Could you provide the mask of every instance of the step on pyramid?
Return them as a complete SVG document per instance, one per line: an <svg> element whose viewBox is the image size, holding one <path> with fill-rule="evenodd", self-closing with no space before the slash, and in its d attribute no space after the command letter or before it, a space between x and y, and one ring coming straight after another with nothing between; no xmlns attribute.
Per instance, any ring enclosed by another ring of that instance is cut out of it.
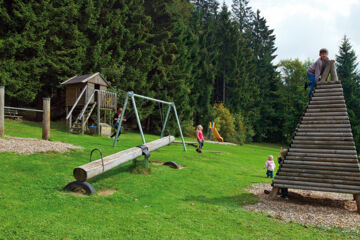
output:
<svg viewBox="0 0 360 240"><path fill-rule="evenodd" d="M341 82L337 81L330 82L319 82L316 87L294 136L283 163L280 167L273 181L273 190L270 197L275 198L280 188L284 188L346 193L354 194L354 198L357 203L358 211L360 214L360 172L358 163L358 159L344 97Z"/></svg>

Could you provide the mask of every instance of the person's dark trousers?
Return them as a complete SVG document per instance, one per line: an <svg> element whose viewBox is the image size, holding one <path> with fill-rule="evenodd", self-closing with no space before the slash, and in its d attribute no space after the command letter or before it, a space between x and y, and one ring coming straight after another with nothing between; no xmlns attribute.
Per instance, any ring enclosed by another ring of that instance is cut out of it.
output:
<svg viewBox="0 0 360 240"><path fill-rule="evenodd" d="M310 86L310 90L308 96L311 97L313 91L316 85L315 75L308 73L307 72L307 76L310 81L308 82L306 82L306 86Z"/></svg>
<svg viewBox="0 0 360 240"><path fill-rule="evenodd" d="M280 189L281 193L281 197L285 198L288 197L288 188L282 188Z"/></svg>
<svg viewBox="0 0 360 240"><path fill-rule="evenodd" d="M204 144L204 141L202 140L203 141L198 140L199 145L199 149L203 149L202 148Z"/></svg>
<svg viewBox="0 0 360 240"><path fill-rule="evenodd" d="M117 131L119 126L119 123L115 123L113 126L115 130L115 131L111 136L111 138L116 136ZM120 136L121 133L121 128L119 134Z"/></svg>
<svg viewBox="0 0 360 240"><path fill-rule="evenodd" d="M273 171L267 170L266 174L267 176L268 177L273 178Z"/></svg>

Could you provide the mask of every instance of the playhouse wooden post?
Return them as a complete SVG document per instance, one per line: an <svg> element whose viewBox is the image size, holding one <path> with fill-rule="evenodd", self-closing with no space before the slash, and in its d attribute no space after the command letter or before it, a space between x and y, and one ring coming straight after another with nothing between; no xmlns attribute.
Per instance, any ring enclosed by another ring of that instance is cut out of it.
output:
<svg viewBox="0 0 360 240"><path fill-rule="evenodd" d="M5 88L4 86L0 86L0 137L4 137L4 113L5 97Z"/></svg>
<svg viewBox="0 0 360 240"><path fill-rule="evenodd" d="M100 112L101 104L101 98L100 91L98 91L97 94L97 102L98 100L97 105L97 133L100 137L101 133L100 125L101 121L101 116Z"/></svg>
<svg viewBox="0 0 360 240"><path fill-rule="evenodd" d="M42 139L46 140L50 139L50 98L43 98L43 111L42 128Z"/></svg>
<svg viewBox="0 0 360 240"><path fill-rule="evenodd" d="M81 118L81 134L83 135L85 132L85 124L84 119L85 121L84 116L84 114Z"/></svg>

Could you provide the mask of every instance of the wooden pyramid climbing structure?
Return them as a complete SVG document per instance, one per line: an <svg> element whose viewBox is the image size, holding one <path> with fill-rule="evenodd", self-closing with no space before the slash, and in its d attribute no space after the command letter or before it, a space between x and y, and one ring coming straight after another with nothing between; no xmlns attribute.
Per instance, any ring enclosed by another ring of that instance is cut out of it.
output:
<svg viewBox="0 0 360 240"><path fill-rule="evenodd" d="M358 206L358 211L360 214L360 173L357 152L355 146L342 88L341 82L337 81L330 82L319 82L316 87L294 136L283 163L280 167L273 181L273 192L272 197L275 197L280 188L286 188L321 191L331 192L348 193L353 194Z"/></svg>

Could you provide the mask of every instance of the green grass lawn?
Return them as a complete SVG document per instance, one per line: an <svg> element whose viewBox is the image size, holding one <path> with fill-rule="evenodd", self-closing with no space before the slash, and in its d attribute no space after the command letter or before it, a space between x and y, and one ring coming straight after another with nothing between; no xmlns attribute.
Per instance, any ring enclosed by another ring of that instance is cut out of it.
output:
<svg viewBox="0 0 360 240"><path fill-rule="evenodd" d="M242 206L257 203L257 197L244 189L255 182L270 182L265 176L263 165L269 153L277 156L280 146L274 145L256 144L241 146L225 146L213 144L207 144L204 149L225 152L221 154L206 153L198 154L191 146L185 154L180 144L174 144L152 153L150 159L158 161L174 161L185 166L184 170L176 170L163 166L152 166L153 173L149 175L131 174L128 170L130 163L119 167L89 181L98 191L104 189L117 189L116 193L109 196L96 195L80 197L62 193L62 188L69 182L74 180L72 172L75 167L88 162L91 149L98 147L106 155L141 144L140 134L128 133L121 136L121 140L116 148L112 148L112 142L109 138L101 137L74 135L65 132L62 124L52 123L51 141L62 141L82 146L85 150L79 150L64 154L53 153L26 155L10 153L0 153L0 239L360 239L358 233L343 231L339 229L327 229L305 226L299 224L279 222L265 213L257 213L243 210ZM6 135L12 136L41 138L41 124L26 122L6 121ZM155 140L156 136L146 135L147 140Z"/></svg>

